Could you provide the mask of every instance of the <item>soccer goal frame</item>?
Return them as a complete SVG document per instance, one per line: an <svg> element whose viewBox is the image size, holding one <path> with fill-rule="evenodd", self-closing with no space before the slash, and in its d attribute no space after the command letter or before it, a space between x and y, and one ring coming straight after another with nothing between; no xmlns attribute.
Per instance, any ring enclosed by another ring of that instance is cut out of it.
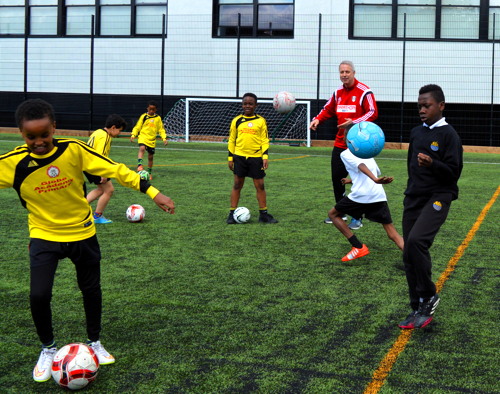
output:
<svg viewBox="0 0 500 394"><path fill-rule="evenodd" d="M177 101L164 119L164 125L170 139L184 140L185 142L196 141L219 142L226 142L229 135L229 129L232 119L242 113L241 99L235 98L212 98L189 97ZM265 118L267 123L270 142L278 144L300 145L311 146L311 142L309 125L310 121L310 101L302 100L297 101L295 109L287 114L280 114L273 109L273 100L258 100L257 114Z"/></svg>

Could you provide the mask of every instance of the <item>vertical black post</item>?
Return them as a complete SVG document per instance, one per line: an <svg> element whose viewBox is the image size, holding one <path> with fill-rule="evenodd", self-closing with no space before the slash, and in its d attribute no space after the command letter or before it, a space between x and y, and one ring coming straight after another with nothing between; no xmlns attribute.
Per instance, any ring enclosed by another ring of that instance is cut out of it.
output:
<svg viewBox="0 0 500 394"><path fill-rule="evenodd" d="M161 80L160 84L161 86L161 90L160 95L161 93L161 112L159 113L163 114L164 108L164 88L165 66L165 56L166 22L166 16L167 15L163 14L162 21L162 37L161 44L162 42L161 61Z"/></svg>
<svg viewBox="0 0 500 394"><path fill-rule="evenodd" d="M94 72L94 50L95 28L94 30L95 22L95 15L91 15L91 39L90 46L91 44L90 53L90 76L89 99L89 131L93 130L93 94Z"/></svg>
<svg viewBox="0 0 500 394"><path fill-rule="evenodd" d="M242 14L238 13L238 17L237 38L237 57L236 84L236 98L239 98L239 94L240 74L240 51L241 31L241 15Z"/></svg>
<svg viewBox="0 0 500 394"><path fill-rule="evenodd" d="M404 16L403 33L403 48L402 71L402 79L401 102L401 106L400 110L401 114L400 125L400 143L404 142L403 141L404 121L404 106L405 84L405 67L406 45L406 21L407 15L405 12Z"/></svg>
<svg viewBox="0 0 500 394"><path fill-rule="evenodd" d="M494 121L493 123L494 117L494 91L495 69L495 40L496 18L496 13L493 13L493 25L492 48L492 64L491 87L491 96L490 119L490 146L493 146L493 133Z"/></svg>
<svg viewBox="0 0 500 394"><path fill-rule="evenodd" d="M316 104L316 113L320 113L319 102L320 97L321 67L321 50L322 28L322 15L320 12L319 16L318 31L318 38L317 59L317 83Z"/></svg>
<svg viewBox="0 0 500 394"><path fill-rule="evenodd" d="M27 27L25 28L24 43L24 64L23 89L24 101L27 100L27 92L28 86L27 88L28 80L28 52L29 54L28 47L28 34Z"/></svg>

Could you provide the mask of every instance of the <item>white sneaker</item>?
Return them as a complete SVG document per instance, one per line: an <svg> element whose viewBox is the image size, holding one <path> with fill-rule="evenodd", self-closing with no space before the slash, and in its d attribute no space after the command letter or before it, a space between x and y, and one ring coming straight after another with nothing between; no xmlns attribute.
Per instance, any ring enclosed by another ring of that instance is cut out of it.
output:
<svg viewBox="0 0 500 394"><path fill-rule="evenodd" d="M38 382L45 382L51 378L52 363L57 350L56 346L51 348L43 348L41 352L37 363L33 371L33 379Z"/></svg>
<svg viewBox="0 0 500 394"><path fill-rule="evenodd" d="M101 343L99 339L98 341L92 342L88 342L87 345L93 349L96 354L98 358L99 362L100 365L104 365L111 364L115 362L115 358L110 354L108 353Z"/></svg>

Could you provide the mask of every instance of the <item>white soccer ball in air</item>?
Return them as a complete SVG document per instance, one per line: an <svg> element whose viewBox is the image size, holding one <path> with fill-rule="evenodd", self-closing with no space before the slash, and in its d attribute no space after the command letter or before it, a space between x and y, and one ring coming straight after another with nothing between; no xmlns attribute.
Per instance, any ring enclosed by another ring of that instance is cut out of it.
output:
<svg viewBox="0 0 500 394"><path fill-rule="evenodd" d="M126 212L127 221L135 223L140 222L144 219L145 215L145 210L141 205L137 204L132 204L134 205L129 206Z"/></svg>
<svg viewBox="0 0 500 394"><path fill-rule="evenodd" d="M275 110L279 113L284 114L288 113L294 110L296 106L296 100L293 94L289 92L285 91L281 91L274 96L273 102L273 106Z"/></svg>
<svg viewBox="0 0 500 394"><path fill-rule="evenodd" d="M236 222L240 224L242 224L248 222L251 216L251 214L248 208L244 207L239 207L234 210L233 216Z"/></svg>

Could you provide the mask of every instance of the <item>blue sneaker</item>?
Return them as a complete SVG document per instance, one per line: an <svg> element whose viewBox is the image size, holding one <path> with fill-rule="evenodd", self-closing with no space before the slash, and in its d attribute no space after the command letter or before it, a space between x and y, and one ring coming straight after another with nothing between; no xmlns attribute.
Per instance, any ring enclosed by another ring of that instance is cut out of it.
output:
<svg viewBox="0 0 500 394"><path fill-rule="evenodd" d="M352 219L348 226L351 230L355 230L359 229L363 226L361 218L360 220L355 220L357 219L353 218Z"/></svg>
<svg viewBox="0 0 500 394"><path fill-rule="evenodd" d="M105 224L112 223L112 220L110 220L101 215L102 216L96 217L94 214L94 223L99 224Z"/></svg>

